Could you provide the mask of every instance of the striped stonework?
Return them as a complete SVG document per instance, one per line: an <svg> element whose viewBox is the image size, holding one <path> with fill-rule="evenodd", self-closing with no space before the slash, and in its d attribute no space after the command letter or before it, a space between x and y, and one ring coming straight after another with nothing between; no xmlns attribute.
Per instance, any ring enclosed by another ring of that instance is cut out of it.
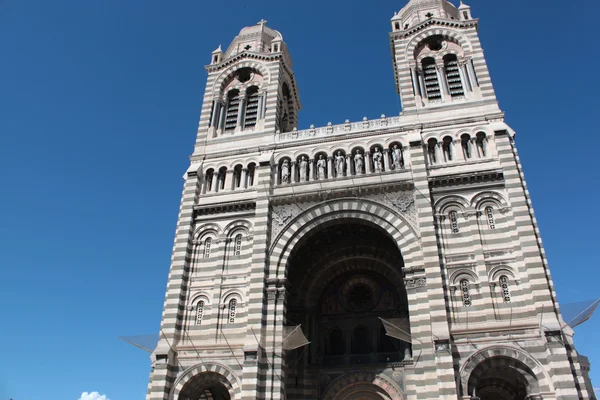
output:
<svg viewBox="0 0 600 400"><path fill-rule="evenodd" d="M403 115L297 130L300 102L289 52L281 34L262 22L242 29L225 52L220 48L212 53L194 153L186 173L161 324L161 339L153 355L147 400L230 399L495 399L589 399L585 376L589 366L575 350L571 330L564 325L512 131L498 107L474 19L467 4L455 7L445 0L412 0L392 18L391 46L398 91L403 103Z"/></svg>

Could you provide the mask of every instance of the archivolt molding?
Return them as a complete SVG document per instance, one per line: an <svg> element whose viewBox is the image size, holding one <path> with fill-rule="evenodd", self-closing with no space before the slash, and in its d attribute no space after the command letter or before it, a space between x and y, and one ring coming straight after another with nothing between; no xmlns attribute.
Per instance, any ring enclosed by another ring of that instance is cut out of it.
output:
<svg viewBox="0 0 600 400"><path fill-rule="evenodd" d="M218 224L212 223L206 223L199 226L194 232L193 236L195 241L201 241L208 236L213 237L213 239L217 239L220 235L222 231L221 232L221 228Z"/></svg>
<svg viewBox="0 0 600 400"><path fill-rule="evenodd" d="M477 283L478 279L477 275L471 270L463 267L454 271L450 274L450 282L455 285L458 285L463 279L467 279L470 283Z"/></svg>
<svg viewBox="0 0 600 400"><path fill-rule="evenodd" d="M265 80L265 84L271 83L271 76L269 71L267 67L260 62L252 61L246 61L244 62L236 63L225 70L217 77L213 84L212 97L217 98L224 93L221 92L223 91L225 82L235 74L239 70L243 68L250 68L258 71L262 75Z"/></svg>
<svg viewBox="0 0 600 400"><path fill-rule="evenodd" d="M461 196L453 195L449 195L441 198L436 201L434 206L436 211L440 214L444 214L448 212L453 208L457 208L459 211L464 212L469 209L469 204L468 200Z"/></svg>
<svg viewBox="0 0 600 400"><path fill-rule="evenodd" d="M458 43L465 53L465 56L469 56L469 53L473 51L472 45L465 35L455 30L437 27L432 27L425 30L418 35L414 37L407 43L405 55L407 60L413 60L415 56L415 50L422 41L432 36L439 35L445 38Z"/></svg>
<svg viewBox="0 0 600 400"><path fill-rule="evenodd" d="M506 344L504 345L493 345L479 350L468 357L460 368L461 388L463 396L468 395L468 384L472 373L478 365L488 359L496 357L504 357L519 361L527 366L534 374L537 380L539 387L541 393L550 393L554 391L551 379L541 364L532 356L527 352L513 345Z"/></svg>
<svg viewBox="0 0 600 400"><path fill-rule="evenodd" d="M498 265L491 268L490 269L488 273L489 281L492 282L497 282L502 275L506 275L516 280L516 276L512 267L505 265L507 264L501 264L503 265Z"/></svg>
<svg viewBox="0 0 600 400"><path fill-rule="evenodd" d="M209 363L198 364L187 369L177 378L170 393L169 400L179 400L178 397L181 391L188 382L202 373L211 372L220 375L219 382L225 386L228 390L232 400L236 400L241 398L241 385L239 379L233 370L222 364L213 362Z"/></svg>
<svg viewBox="0 0 600 400"><path fill-rule="evenodd" d="M496 192L490 191L481 192L474 196L471 201L471 207L477 210L481 210L485 203L490 201L496 204L499 209L506 209L510 207L508 203L503 196Z"/></svg>
<svg viewBox="0 0 600 400"><path fill-rule="evenodd" d="M404 397L402 391L397 383L385 375L366 372L352 372L341 376L330 383L327 387L322 397L325 400L344 399L357 389L356 386L372 387L373 385L379 388L393 400L402 400Z"/></svg>
<svg viewBox="0 0 600 400"><path fill-rule="evenodd" d="M284 223L282 227L272 224L272 245L270 251L270 278L285 277L288 257L293 248L303 236L320 225L342 218L361 220L383 229L397 244L400 250L407 268L412 267L412 259L417 257L419 250L419 240L418 231L407 222L406 214L414 213L416 218L416 211L412 202L406 213L400 213L388 206L367 198L344 198L317 203L306 208L300 214L292 208L300 205L291 205L275 206L273 213L279 212L283 209L291 210L290 222ZM305 206L307 203L299 203Z"/></svg>
<svg viewBox="0 0 600 400"><path fill-rule="evenodd" d="M249 221L245 220L237 220L232 222L225 227L223 231L223 235L227 238L232 238L234 233L241 232L247 237L250 233L252 229L252 225Z"/></svg>
<svg viewBox="0 0 600 400"><path fill-rule="evenodd" d="M354 198L352 200L363 201L372 201L386 207L390 211L394 210L395 214L412 228L413 232L418 236L418 226L416 209L414 203L414 195L412 191L395 191L397 192L369 194L358 199ZM303 213L309 211L312 207L320 206L327 208L326 201L309 201L299 203L278 205L272 206L272 216L274 220L271 226L271 235L274 245L279 239L279 235ZM345 199L339 199L338 201L342 201Z"/></svg>

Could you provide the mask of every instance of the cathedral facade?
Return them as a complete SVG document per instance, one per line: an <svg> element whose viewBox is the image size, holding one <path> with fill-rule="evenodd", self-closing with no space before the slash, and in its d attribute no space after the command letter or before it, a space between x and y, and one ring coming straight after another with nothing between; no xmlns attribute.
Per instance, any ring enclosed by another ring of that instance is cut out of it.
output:
<svg viewBox="0 0 600 400"><path fill-rule="evenodd" d="M390 41L397 89L403 106L401 115L298 130L299 94L288 49L281 34L262 22L242 30L225 51L219 47L212 55L194 152L186 173L161 325L161 339L153 355L147 400L250 399L480 399L484 400L589 399L581 359L573 346L572 331L562 319L513 135L498 105L478 35L478 23L467 4L456 7L446 0L412 0L391 19Z"/></svg>

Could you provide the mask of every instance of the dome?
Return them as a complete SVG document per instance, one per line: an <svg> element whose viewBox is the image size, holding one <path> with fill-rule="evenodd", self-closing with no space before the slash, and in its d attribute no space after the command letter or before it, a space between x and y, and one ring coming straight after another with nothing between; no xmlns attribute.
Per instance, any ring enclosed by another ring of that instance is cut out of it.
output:
<svg viewBox="0 0 600 400"><path fill-rule="evenodd" d="M428 14L438 18L458 19L458 10L453 4L446 0L410 0L407 5L402 8L392 19L394 22L399 20L405 23L410 23L410 26L429 18Z"/></svg>
<svg viewBox="0 0 600 400"><path fill-rule="evenodd" d="M243 51L248 51L268 53L270 50L272 42L277 41L282 42L283 40L282 33L267 26L267 21L263 20L252 26L244 27L235 38L227 50L226 57L230 57Z"/></svg>

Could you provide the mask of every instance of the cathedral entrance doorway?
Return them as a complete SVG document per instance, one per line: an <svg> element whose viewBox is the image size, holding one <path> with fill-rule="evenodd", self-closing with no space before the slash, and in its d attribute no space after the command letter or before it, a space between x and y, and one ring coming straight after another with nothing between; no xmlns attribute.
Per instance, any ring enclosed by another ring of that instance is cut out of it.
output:
<svg viewBox="0 0 600 400"><path fill-rule="evenodd" d="M303 330L311 343L307 348L291 351L286 354L287 375L294 384L300 386L302 382L312 380L307 376L330 376L332 380L349 367L366 371L381 371L388 363L398 363L411 356L410 344L387 336L381 319L392 320L409 332L408 305L402 269L403 259L396 243L380 228L371 222L357 219L342 218L322 224L306 235L297 243L289 257L288 270L289 291L286 319L293 324L302 324ZM353 384L336 393L335 399L376 399L389 398L382 389L368 382L364 382L359 385ZM327 379L321 379L320 387L316 388L322 394L327 387ZM286 390L289 398L294 391L288 386Z"/></svg>
<svg viewBox="0 0 600 400"><path fill-rule="evenodd" d="M178 397L179 400L230 400L231 398L230 392L227 386L228 383L222 375L210 372L206 372L197 375L188 381L183 387Z"/></svg>

